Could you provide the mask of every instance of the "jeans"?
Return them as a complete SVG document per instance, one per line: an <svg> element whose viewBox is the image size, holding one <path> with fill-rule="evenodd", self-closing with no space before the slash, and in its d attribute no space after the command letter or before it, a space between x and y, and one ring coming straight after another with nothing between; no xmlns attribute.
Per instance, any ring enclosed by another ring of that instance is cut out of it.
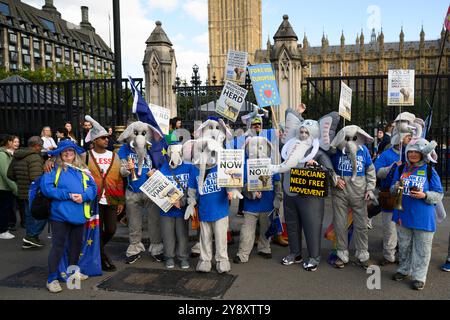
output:
<svg viewBox="0 0 450 320"><path fill-rule="evenodd" d="M29 207L29 201L25 199L25 213L26 231L26 235L29 237L38 237L42 232L45 227L47 220L37 220L32 216L31 211Z"/></svg>
<svg viewBox="0 0 450 320"><path fill-rule="evenodd" d="M10 221L10 217L11 217L14 211L14 197L12 191L0 190L0 233L4 233L4 232L8 231L8 225Z"/></svg>

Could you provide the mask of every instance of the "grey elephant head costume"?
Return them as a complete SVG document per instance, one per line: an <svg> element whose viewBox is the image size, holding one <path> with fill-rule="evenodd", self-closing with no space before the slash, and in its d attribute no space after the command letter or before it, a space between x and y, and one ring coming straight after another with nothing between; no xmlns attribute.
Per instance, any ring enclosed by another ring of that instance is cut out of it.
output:
<svg viewBox="0 0 450 320"><path fill-rule="evenodd" d="M174 143L170 145L169 146L167 152L168 162L171 169L175 169L182 165L183 161L183 147L181 143Z"/></svg>
<svg viewBox="0 0 450 320"><path fill-rule="evenodd" d="M353 171L351 181L355 181L357 174L357 154L358 150L362 148L363 145L373 143L374 139L362 129L356 125L352 125L343 128L336 136L331 143L331 147L339 149L344 154L348 154L351 161Z"/></svg>
<svg viewBox="0 0 450 320"><path fill-rule="evenodd" d="M277 166L272 166L272 171L276 173L284 173L301 164L305 163L314 158L320 149L328 151L330 147L331 139L333 138L340 119L338 112L333 112L323 117L319 121L311 120L304 120L296 111L287 113L286 120L286 136L284 137L285 143L281 153L282 157L285 161L281 164ZM285 140L291 138L287 141Z"/></svg>
<svg viewBox="0 0 450 320"><path fill-rule="evenodd" d="M187 162L189 162L198 167L200 172L198 181L199 193L203 196L203 189L206 172L206 170L210 169L216 166L218 162L218 152L223 149L223 146L226 139L231 139L231 133L226 126L222 119L209 119L201 125L194 133L195 140L191 140L184 143L182 149L183 159Z"/></svg>
<svg viewBox="0 0 450 320"><path fill-rule="evenodd" d="M392 135L391 141L391 145L395 146L400 145L404 137L409 134L411 135L413 140L421 138L423 130L425 124L422 119L418 118L413 114L408 112L405 112L398 115L394 122L395 124Z"/></svg>
<svg viewBox="0 0 450 320"><path fill-rule="evenodd" d="M152 141L159 141L163 138L157 129L150 125L146 123L138 121L130 124L126 129L120 136L118 140L120 142L129 144L132 149L134 149L138 157L138 175L141 176L144 162L147 158L148 154L148 150L152 145Z"/></svg>
<svg viewBox="0 0 450 320"><path fill-rule="evenodd" d="M252 159L271 158L272 153L273 149L273 146L267 138L261 136L247 137L244 147L246 153L248 157L248 159Z"/></svg>

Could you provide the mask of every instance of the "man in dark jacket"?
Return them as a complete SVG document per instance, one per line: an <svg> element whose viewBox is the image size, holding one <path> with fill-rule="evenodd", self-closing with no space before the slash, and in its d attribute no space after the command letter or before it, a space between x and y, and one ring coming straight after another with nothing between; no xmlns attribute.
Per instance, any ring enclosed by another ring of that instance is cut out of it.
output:
<svg viewBox="0 0 450 320"><path fill-rule="evenodd" d="M18 186L18 195L19 199L23 200L25 204L26 235L23 239L22 249L27 249L44 246L39 237L40 233L42 232L46 224L47 220L37 220L32 217L29 207L29 203L28 196L30 185L32 182L43 174L43 159L41 155L41 151L43 143L40 137L35 136L28 139L28 148L20 149L14 153L14 158L9 167L7 175L9 179L16 182Z"/></svg>

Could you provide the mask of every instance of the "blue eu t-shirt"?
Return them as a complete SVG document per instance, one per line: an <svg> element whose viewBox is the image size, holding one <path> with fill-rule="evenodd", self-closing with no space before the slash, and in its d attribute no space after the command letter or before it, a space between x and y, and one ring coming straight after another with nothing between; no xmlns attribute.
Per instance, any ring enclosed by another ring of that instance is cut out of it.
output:
<svg viewBox="0 0 450 320"><path fill-rule="evenodd" d="M192 166L191 164L184 163L175 169L171 169L166 161L163 165L159 171L165 176L181 191L186 195L187 191L190 174ZM160 215L163 216L175 218L179 218L184 217L185 207L180 209L179 209L174 206L166 213L162 210L160 210ZM174 178L174 174L178 181L178 183Z"/></svg>
<svg viewBox="0 0 450 320"><path fill-rule="evenodd" d="M442 185L439 176L433 167L431 179L429 183L427 176L427 166L426 164L411 172L414 172L408 177L404 179L403 202L402 200L403 211L394 210L393 221L397 223L401 221L401 225L407 228L420 230L430 232L436 232L435 207L436 206L428 204L422 199L415 199L410 196L410 188L416 186L424 192L431 191L442 193L443 191ZM398 181L403 172L408 172L409 168L406 165L401 174L398 167L395 173L392 183L393 186Z"/></svg>
<svg viewBox="0 0 450 320"><path fill-rule="evenodd" d="M244 204L243 211L251 213L268 213L272 212L274 208L273 204L275 196L274 186L275 182L281 180L280 174L275 174L272 178L272 191L262 191L262 197L259 199L254 199L254 200L244 197ZM244 169L244 184L247 184L248 179L247 172L247 162Z"/></svg>
<svg viewBox="0 0 450 320"><path fill-rule="evenodd" d="M338 149L334 155L331 158L335 171L337 175L348 176L353 176L353 169L351 159L348 154L343 155L342 151ZM358 151L356 156L357 160L357 176L365 176L365 172L368 167L372 165L372 161L369 150L363 145Z"/></svg>
<svg viewBox="0 0 450 320"><path fill-rule="evenodd" d="M199 220L203 222L214 222L228 216L229 209L228 194L226 188L219 187L217 183L217 166L216 166L209 170L207 170L203 189L203 195L199 195L198 188L199 169L193 166L192 169L189 181L189 188L197 190L198 202Z"/></svg>
<svg viewBox="0 0 450 320"><path fill-rule="evenodd" d="M128 183L127 188L131 191L137 193L141 192L139 188L146 182L148 178L147 173L153 168L151 156L147 153L142 169L142 174L136 177L139 179L133 182L130 174L127 179ZM118 153L120 160L128 160L129 156L134 160L135 166L135 171L137 176L138 175L138 156L131 148L128 144L124 144L120 149Z"/></svg>

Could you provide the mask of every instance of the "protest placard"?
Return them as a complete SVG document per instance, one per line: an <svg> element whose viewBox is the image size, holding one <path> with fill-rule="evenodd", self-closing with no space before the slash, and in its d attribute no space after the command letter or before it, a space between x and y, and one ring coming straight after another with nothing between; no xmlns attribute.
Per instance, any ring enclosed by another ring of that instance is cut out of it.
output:
<svg viewBox="0 0 450 320"><path fill-rule="evenodd" d="M237 150L232 149L228 150L223 150L219 151L218 156L218 183L219 187L243 187L244 183L244 150Z"/></svg>
<svg viewBox="0 0 450 320"><path fill-rule="evenodd" d="M267 158L263 159L247 159L247 187L248 191L269 191L273 190L272 176L269 167L271 164L271 158Z"/></svg>
<svg viewBox="0 0 450 320"><path fill-rule="evenodd" d="M289 191L292 193L296 193L301 195L305 195L323 198L328 195L328 185L327 181L328 175L326 171L313 169L303 169L295 168L291 169L290 178L290 186Z"/></svg>
<svg viewBox="0 0 450 320"><path fill-rule="evenodd" d="M166 135L169 134L170 113L170 110L167 108L152 104L149 104L149 107L162 132L162 133Z"/></svg>
<svg viewBox="0 0 450 320"><path fill-rule="evenodd" d="M276 106L281 105L280 95L278 89L274 72L271 64L258 64L260 65L249 66L248 68L250 77L251 77L253 88L259 107Z"/></svg>
<svg viewBox="0 0 450 320"><path fill-rule="evenodd" d="M225 71L225 81L231 81L236 83L241 84L245 83L245 75L248 59L248 52L230 51L229 50L228 55L227 63Z"/></svg>
<svg viewBox="0 0 450 320"><path fill-rule="evenodd" d="M234 122L237 120L240 111L247 95L248 92L249 91L229 81L226 81L220 97L216 107L216 112L222 116Z"/></svg>
<svg viewBox="0 0 450 320"><path fill-rule="evenodd" d="M176 187L172 182L159 171L156 171L140 188L140 190L165 212L168 212L176 202L182 198L183 192Z"/></svg>
<svg viewBox="0 0 450 320"><path fill-rule="evenodd" d="M414 99L415 77L415 70L389 70L388 75L388 106L414 106Z"/></svg>
<svg viewBox="0 0 450 320"><path fill-rule="evenodd" d="M343 82L341 82L341 92L339 106L339 114L344 118L349 121L351 121L351 114L352 94L352 89Z"/></svg>

